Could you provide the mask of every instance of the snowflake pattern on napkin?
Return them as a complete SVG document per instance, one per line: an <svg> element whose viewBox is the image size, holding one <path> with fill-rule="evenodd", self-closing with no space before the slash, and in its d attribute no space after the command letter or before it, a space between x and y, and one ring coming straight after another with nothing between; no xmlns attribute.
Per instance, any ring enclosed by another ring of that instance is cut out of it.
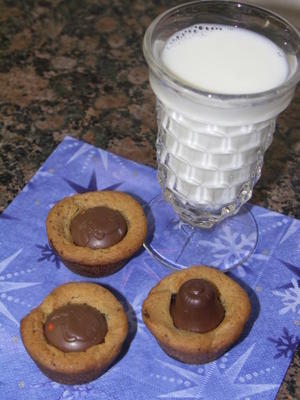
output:
<svg viewBox="0 0 300 400"><path fill-rule="evenodd" d="M160 192L155 170L127 160L67 136L27 185L0 217L0 367L2 373L0 379L0 398L8 400L39 398L55 400L88 400L175 399L217 399L269 400L274 399L299 341L300 311L300 245L299 241L300 221L254 206L250 207L259 228L259 241L254 254L243 264L229 273L248 291L252 306L251 318L241 338L236 345L216 361L203 365L186 365L167 356L144 325L141 313L143 301L152 287L170 271L156 261L144 250L134 257L117 273L105 278L84 278L84 280L112 286L119 294L129 319L129 334L123 351L117 362L100 378L88 384L69 386L52 382L41 373L27 354L22 344L19 332L19 321L33 308L39 305L45 296L57 286L69 281L82 281L81 277L69 271L49 247L45 230L45 219L51 207L63 197L87 191L108 189L124 191L132 194L146 208ZM228 257L226 243L238 243L238 252L253 239L227 231L224 234L224 242L211 242L211 246L220 248L220 259Z"/></svg>

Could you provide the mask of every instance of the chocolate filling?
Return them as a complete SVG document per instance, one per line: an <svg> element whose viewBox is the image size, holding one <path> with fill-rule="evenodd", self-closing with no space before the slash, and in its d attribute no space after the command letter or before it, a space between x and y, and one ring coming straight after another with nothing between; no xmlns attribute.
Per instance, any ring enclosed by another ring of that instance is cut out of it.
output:
<svg viewBox="0 0 300 400"><path fill-rule="evenodd" d="M71 222L70 229L73 241L77 245L83 247L88 247L94 249L102 249L110 247L121 241L127 232L127 224L125 219L120 212L106 207L100 206L98 207L90 208L75 216Z"/></svg>
<svg viewBox="0 0 300 400"><path fill-rule="evenodd" d="M202 333L207 332L217 327L222 321L224 319L225 311L218 297L216 287L208 281L203 279L192 279L185 282L179 289L178 293L171 297L170 312L174 324L178 329L182 329L194 332Z"/></svg>
<svg viewBox="0 0 300 400"><path fill-rule="evenodd" d="M65 352L77 352L84 351L91 347L91 346L103 343L107 332L107 323L104 315L96 309L86 304L70 304L70 303L53 311L48 317L44 326L44 330L48 343Z"/></svg>

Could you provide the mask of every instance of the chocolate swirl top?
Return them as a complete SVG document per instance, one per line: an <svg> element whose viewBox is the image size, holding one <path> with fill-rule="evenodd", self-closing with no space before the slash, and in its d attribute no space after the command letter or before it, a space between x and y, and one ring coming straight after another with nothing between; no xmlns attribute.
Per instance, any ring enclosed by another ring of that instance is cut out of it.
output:
<svg viewBox="0 0 300 400"><path fill-rule="evenodd" d="M215 328L220 324L224 317L225 311L217 295L217 291L214 285L208 281L203 279L192 279L185 282L180 288L178 292L171 301L170 309L170 313L173 319L174 324L178 329L182 329L194 332L203 333L211 330Z"/></svg>
<svg viewBox="0 0 300 400"><path fill-rule="evenodd" d="M77 246L88 247L94 249L101 249L110 247L119 242L127 234L127 226L126 221L120 212L103 206L90 208L74 217L71 222L70 229L73 241Z"/></svg>
<svg viewBox="0 0 300 400"><path fill-rule="evenodd" d="M90 347L104 342L104 339L108 329L106 320L103 314L96 309L86 304L67 304L53 311L48 317L44 326L45 335L49 343L64 352L74 352L85 351Z"/></svg>

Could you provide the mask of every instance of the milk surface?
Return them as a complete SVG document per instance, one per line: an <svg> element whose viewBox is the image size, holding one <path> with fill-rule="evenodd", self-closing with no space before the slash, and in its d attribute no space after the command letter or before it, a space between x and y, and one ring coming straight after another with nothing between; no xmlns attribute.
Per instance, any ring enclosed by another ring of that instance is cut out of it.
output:
<svg viewBox="0 0 300 400"><path fill-rule="evenodd" d="M236 105L228 107L226 102L208 103L202 96L189 98L184 94L162 83L153 73L150 77L151 85L157 97L158 122L159 128L158 143L159 155L158 159L160 179L164 187L177 195L182 203L209 206L217 209L226 205L246 201L251 197L252 188L260 176L263 160L263 154L271 142L277 116L288 104L293 94L278 96L271 101L263 101L245 106ZM290 74L288 62L283 51L267 38L248 30L220 25L202 25L198 24L174 34L166 43L160 53L161 61L176 78L177 82L209 93L234 94L257 93L272 89L284 82Z"/></svg>
<svg viewBox="0 0 300 400"><path fill-rule="evenodd" d="M215 93L236 94L256 93L272 89L286 80L289 70L287 61L284 52L269 39L249 30L221 25L206 25L198 24L178 32L169 39L162 53L162 60L166 67L183 81L196 88Z"/></svg>

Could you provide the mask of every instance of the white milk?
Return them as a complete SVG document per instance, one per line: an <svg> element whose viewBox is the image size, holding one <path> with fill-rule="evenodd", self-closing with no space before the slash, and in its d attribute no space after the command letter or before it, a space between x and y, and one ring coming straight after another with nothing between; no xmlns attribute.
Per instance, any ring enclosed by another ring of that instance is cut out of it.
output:
<svg viewBox="0 0 300 400"><path fill-rule="evenodd" d="M271 142L277 115L287 106L291 99L291 93L275 98L271 101L265 101L243 106L241 101L229 107L221 101L213 106L208 105L206 100L194 99L163 84L153 73L150 77L151 85L158 99L159 136L158 140L159 156L159 165L164 167L165 184L168 189L180 196L181 200L192 204L207 205L217 208L233 202L238 198L246 200L251 196L251 189L259 177L264 153ZM212 93L231 94L239 94L263 92L278 86L287 79L290 73L288 63L283 51L267 38L247 30L217 25L195 25L173 35L166 44L161 53L163 63L181 85L191 87ZM160 44L156 45L158 52Z"/></svg>
<svg viewBox="0 0 300 400"><path fill-rule="evenodd" d="M162 60L166 67L180 79L193 87L210 92L228 94L237 94L256 93L272 89L286 80L289 70L287 61L283 51L267 38L248 30L219 25L195 25L172 36L167 43L162 54Z"/></svg>

